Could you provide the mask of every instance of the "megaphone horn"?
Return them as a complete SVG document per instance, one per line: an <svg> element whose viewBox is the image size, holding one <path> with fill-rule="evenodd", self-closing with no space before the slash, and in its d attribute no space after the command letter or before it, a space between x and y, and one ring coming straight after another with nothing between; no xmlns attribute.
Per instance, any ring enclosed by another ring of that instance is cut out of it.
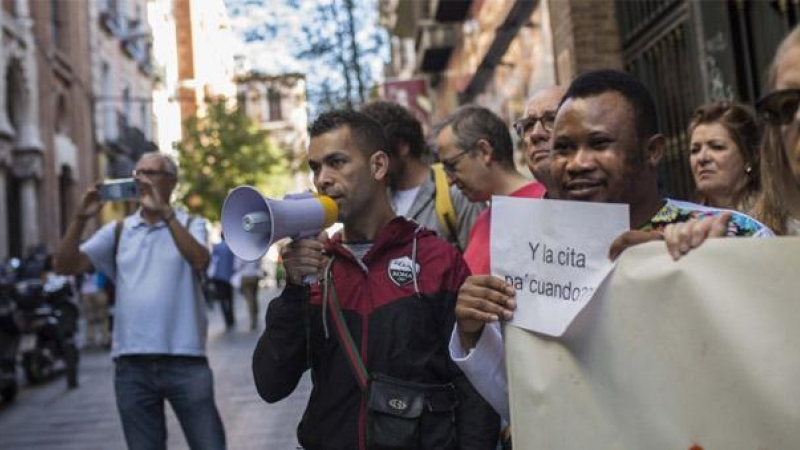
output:
<svg viewBox="0 0 800 450"><path fill-rule="evenodd" d="M237 257L247 261L255 261L262 257L273 243L285 237L300 238L313 237L336 221L338 210L336 203L329 197L307 193L288 195L282 200L276 200L263 197L257 190L250 186L242 186L231 190L223 205L221 221L226 243Z"/></svg>

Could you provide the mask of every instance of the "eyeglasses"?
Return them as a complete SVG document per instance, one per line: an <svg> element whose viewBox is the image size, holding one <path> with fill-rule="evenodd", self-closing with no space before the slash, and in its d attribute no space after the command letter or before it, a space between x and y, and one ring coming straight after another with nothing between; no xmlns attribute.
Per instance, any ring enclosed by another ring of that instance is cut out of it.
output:
<svg viewBox="0 0 800 450"><path fill-rule="evenodd" d="M542 116L529 116L518 119L514 122L513 126L517 134L521 138L523 138L534 129L537 122L540 122L543 129L548 132L552 131L556 115L556 111L545 111Z"/></svg>
<svg viewBox="0 0 800 450"><path fill-rule="evenodd" d="M449 175L454 175L457 169L457 166L460 160L465 156L471 152L467 151L463 151L448 159L441 159L442 166L445 172Z"/></svg>
<svg viewBox="0 0 800 450"><path fill-rule="evenodd" d="M787 125L793 121L798 109L798 105L800 105L800 89L785 89L773 92L763 97L757 102L756 106L759 116L763 122L769 125Z"/></svg>
<svg viewBox="0 0 800 450"><path fill-rule="evenodd" d="M165 170L147 169L134 169L131 174L135 177L140 176L144 176L149 177L161 175L167 177L174 177L175 175L170 172Z"/></svg>

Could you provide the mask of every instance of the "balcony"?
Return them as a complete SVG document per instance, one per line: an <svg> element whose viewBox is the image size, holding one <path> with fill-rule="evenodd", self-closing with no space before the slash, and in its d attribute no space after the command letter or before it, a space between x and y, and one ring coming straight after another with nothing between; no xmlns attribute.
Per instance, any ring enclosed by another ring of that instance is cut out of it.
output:
<svg viewBox="0 0 800 450"><path fill-rule="evenodd" d="M420 27L417 38L416 47L417 54L421 55L419 69L422 73L435 73L443 71L447 66L451 54L455 46L459 40L461 25L460 23L452 24L446 24L430 23Z"/></svg>
<svg viewBox="0 0 800 450"><path fill-rule="evenodd" d="M431 15L438 23L457 23L465 21L469 14L470 9L472 5L472 0L433 0L429 3Z"/></svg>
<svg viewBox="0 0 800 450"><path fill-rule="evenodd" d="M138 128L129 125L126 117L122 114L118 112L116 115L118 133L115 140L106 141L106 153L109 163L107 170L107 176L115 178L128 177L134 168L136 163L142 154L159 150L156 144L148 140L143 131Z"/></svg>
<svg viewBox="0 0 800 450"><path fill-rule="evenodd" d="M117 9L108 9L100 12L99 19L101 27L113 36L117 36L122 34L121 23L121 18L116 10Z"/></svg>

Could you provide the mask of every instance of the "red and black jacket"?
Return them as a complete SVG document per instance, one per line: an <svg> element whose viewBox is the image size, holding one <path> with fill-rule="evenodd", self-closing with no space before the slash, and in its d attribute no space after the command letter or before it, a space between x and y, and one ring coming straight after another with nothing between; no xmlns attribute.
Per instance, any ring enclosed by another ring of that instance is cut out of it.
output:
<svg viewBox="0 0 800 450"><path fill-rule="evenodd" d="M459 402L456 419L460 449L495 449L500 420L492 408L481 398L449 357L447 345L454 323L454 308L458 289L470 273L460 254L431 231L398 216L386 226L362 261L357 260L335 236L328 244L327 251L335 258L331 271L344 317L369 373L378 372L408 381L436 384L451 382L456 386ZM308 404L298 429L299 443L306 449L364 449L365 406L362 394L335 333L330 308L323 308L321 288L315 284L310 290L302 286L287 285L281 295L270 302L267 314L267 328L258 343L253 356L253 373L258 392L268 402L277 402L293 392L302 375L310 366L313 386ZM409 269L415 265L417 269L416 275Z"/></svg>

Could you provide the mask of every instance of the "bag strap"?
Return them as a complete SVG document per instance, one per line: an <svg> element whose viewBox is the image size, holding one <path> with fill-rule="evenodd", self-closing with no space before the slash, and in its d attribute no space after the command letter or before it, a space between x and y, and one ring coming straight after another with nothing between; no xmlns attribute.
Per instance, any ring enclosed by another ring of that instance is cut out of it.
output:
<svg viewBox="0 0 800 450"><path fill-rule="evenodd" d="M329 272L326 276L326 282L327 291L330 296L333 322L336 329L336 334L345 353L346 358L360 388L363 392L367 392L369 378L369 374L363 362L347 325L340 307L337 294L334 285L331 274Z"/></svg>
<svg viewBox="0 0 800 450"><path fill-rule="evenodd" d="M458 225L455 212L450 193L449 184L442 163L436 163L431 166L433 170L435 186L435 208L440 226L449 233L452 240L460 248L459 242Z"/></svg>
<svg viewBox="0 0 800 450"><path fill-rule="evenodd" d="M124 223L124 219L116 221L114 233L113 258L114 271L116 277L117 267L117 257L121 236L123 229Z"/></svg>

